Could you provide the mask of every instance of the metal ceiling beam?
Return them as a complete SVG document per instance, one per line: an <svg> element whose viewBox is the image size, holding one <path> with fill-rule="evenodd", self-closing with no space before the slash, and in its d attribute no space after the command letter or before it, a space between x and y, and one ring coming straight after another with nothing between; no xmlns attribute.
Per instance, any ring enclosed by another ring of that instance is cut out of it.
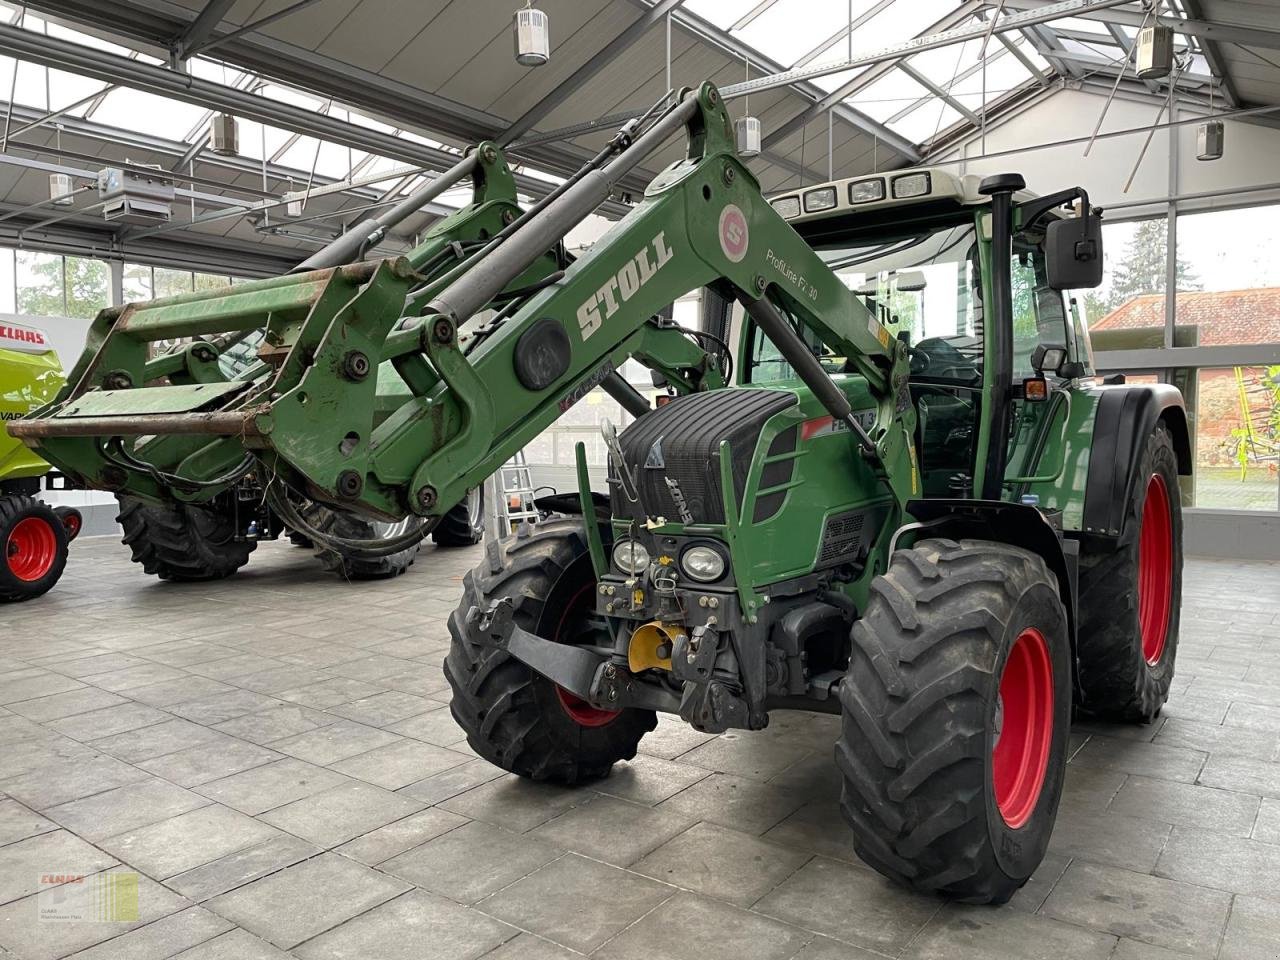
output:
<svg viewBox="0 0 1280 960"><path fill-rule="evenodd" d="M532 129L606 66L637 41L656 24L680 7L684 0L659 0L573 72L569 77L559 83L555 90L531 106L496 139L500 146L506 147Z"/></svg>
<svg viewBox="0 0 1280 960"><path fill-rule="evenodd" d="M1199 36L1198 42L1207 63L1214 75L1218 77L1223 98L1229 107L1234 108L1239 107L1243 101L1222 55L1216 40ZM1199 0L1183 0L1182 6L1190 18L1203 21L1204 17Z"/></svg>
<svg viewBox="0 0 1280 960"><path fill-rule="evenodd" d="M1216 22L1190 17L1184 18L1161 14L1159 22L1182 34L1219 42L1225 42L1270 49L1280 49L1280 29L1272 25L1247 25ZM1112 9L1107 11L1080 14L1083 19L1114 23L1126 26L1139 27L1143 24L1144 14L1139 10ZM1040 9L1049 5L1052 0L1006 0L1006 7L1024 10Z"/></svg>
<svg viewBox="0 0 1280 960"><path fill-rule="evenodd" d="M800 57L795 63L794 67L802 67L812 62L825 53L841 41L848 38L849 34L878 15L898 0L878 0L880 1L859 15L850 23L844 25L824 41Z"/></svg>
<svg viewBox="0 0 1280 960"><path fill-rule="evenodd" d="M898 69L926 89L936 97L954 109L972 123L977 124L981 123L981 118L952 95L948 91L914 68L905 60L897 62Z"/></svg>
<svg viewBox="0 0 1280 960"><path fill-rule="evenodd" d="M769 133L763 140L765 147L774 144L821 116L825 110L843 102L847 98L891 72L895 67L895 63L882 63L869 68L833 92L825 95L815 103ZM980 0L972 0L933 24L925 30L926 35L951 29L971 18L981 6ZM919 162L920 155L912 144L912 156L906 156L910 163ZM905 139L895 134L899 140Z"/></svg>
<svg viewBox="0 0 1280 960"><path fill-rule="evenodd" d="M1005 33L995 33L994 37L1004 48L1010 54L1039 81L1042 86L1047 85L1051 82L1051 77L1047 74L1032 60L1015 40ZM976 15L977 20L986 22L986 11L979 11Z"/></svg>
<svg viewBox="0 0 1280 960"><path fill-rule="evenodd" d="M206 40L234 5L237 0L208 0L194 20L173 38L173 45L180 58L185 58L190 48Z"/></svg>
<svg viewBox="0 0 1280 960"><path fill-rule="evenodd" d="M209 38L197 43L188 43L184 53L188 57L200 55L217 46L262 29L270 24L294 14L314 4L318 0L298 0L295 3L234 30L228 33Z"/></svg>
<svg viewBox="0 0 1280 960"><path fill-rule="evenodd" d="M421 130L438 139L452 139L464 144L497 137L508 126L508 120L468 105L263 34L253 34L221 45L219 59L261 76L355 106L366 115L398 127ZM151 45L162 51L171 50L173 39L190 23L191 11L170 0L28 0L28 5L72 26L86 26L123 40L126 45ZM552 173L569 174L576 171L591 153L572 144L546 144L521 154L524 160ZM620 184L620 189L641 194L654 174L638 168ZM614 203L603 208L609 215L620 216L624 208ZM524 191L541 197L537 188Z"/></svg>
<svg viewBox="0 0 1280 960"><path fill-rule="evenodd" d="M687 10L679 9L672 13L672 23L697 40L720 49L735 59L749 62L755 68L766 74L783 72L785 67L706 20ZM872 136L910 162L916 162L921 156L912 143L874 119L836 100L813 113L812 120L834 107L836 118ZM808 82L800 82L790 86L800 96L815 101L823 99L826 94L822 88ZM647 9L651 7L649 0L630 0L633 4Z"/></svg>
<svg viewBox="0 0 1280 960"><path fill-rule="evenodd" d="M152 65L58 38L0 24L0 52L26 61L125 86L194 105L219 110L323 140L378 154L387 158L439 170L446 170L458 160L457 154L341 120L294 105L251 94L236 88ZM534 196L543 196L552 188L546 181L516 173L519 189ZM616 217L628 209L614 203L606 209Z"/></svg>

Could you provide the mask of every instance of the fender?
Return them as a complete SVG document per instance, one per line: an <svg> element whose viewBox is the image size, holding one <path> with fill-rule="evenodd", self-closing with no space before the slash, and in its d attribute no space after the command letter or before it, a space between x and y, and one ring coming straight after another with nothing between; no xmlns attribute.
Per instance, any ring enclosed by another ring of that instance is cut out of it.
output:
<svg viewBox="0 0 1280 960"><path fill-rule="evenodd" d="M1122 536L1126 520L1126 506L1133 491L1142 450L1147 438L1160 420L1164 421L1171 433L1180 475L1191 475L1192 459L1184 400L1178 388L1165 384L1099 386L1100 395L1095 416L1085 495L1083 527L1085 533L1113 537Z"/></svg>
<svg viewBox="0 0 1280 960"><path fill-rule="evenodd" d="M1042 557L1051 573L1056 577L1068 622L1068 635L1074 664L1077 648L1078 542L1063 537L1040 510L1032 506L1002 501L955 499L928 499L908 501L907 513L925 528L916 531L917 538L939 536L1000 541L1026 549Z"/></svg>

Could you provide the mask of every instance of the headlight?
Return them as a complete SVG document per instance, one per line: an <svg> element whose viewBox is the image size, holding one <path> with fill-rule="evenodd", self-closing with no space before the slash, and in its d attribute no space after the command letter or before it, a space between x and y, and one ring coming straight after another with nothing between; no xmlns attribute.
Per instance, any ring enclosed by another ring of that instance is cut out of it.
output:
<svg viewBox="0 0 1280 960"><path fill-rule="evenodd" d="M852 183L849 187L849 203L858 204L882 200L885 198L885 184L882 178L875 178Z"/></svg>
<svg viewBox="0 0 1280 960"><path fill-rule="evenodd" d="M810 191L804 194L803 203L806 212L818 212L835 208L837 203L836 187L826 187Z"/></svg>
<svg viewBox="0 0 1280 960"><path fill-rule="evenodd" d="M632 539L623 539L616 543L612 552L612 556L615 566L626 573L634 575L640 573L649 566L650 558L647 550L643 545Z"/></svg>
<svg viewBox="0 0 1280 960"><path fill-rule="evenodd" d="M691 547L684 551L680 558L681 571L692 579L702 582L711 582L720 579L725 571L725 560L721 553L712 547L699 545Z"/></svg>
<svg viewBox="0 0 1280 960"><path fill-rule="evenodd" d="M929 172L923 172L895 177L892 181L892 190L894 199L903 199L924 196L931 192L931 180Z"/></svg>
<svg viewBox="0 0 1280 960"><path fill-rule="evenodd" d="M769 201L778 214L785 219L793 218L800 215L800 202L798 196L788 196Z"/></svg>

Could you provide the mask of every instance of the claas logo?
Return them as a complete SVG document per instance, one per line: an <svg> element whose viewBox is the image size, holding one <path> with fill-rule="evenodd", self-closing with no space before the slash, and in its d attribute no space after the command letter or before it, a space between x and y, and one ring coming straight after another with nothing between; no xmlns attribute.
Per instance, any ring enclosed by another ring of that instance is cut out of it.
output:
<svg viewBox="0 0 1280 960"><path fill-rule="evenodd" d="M18 327L0 325L0 340L6 339L34 345L43 346L47 344L45 337L40 331Z"/></svg>

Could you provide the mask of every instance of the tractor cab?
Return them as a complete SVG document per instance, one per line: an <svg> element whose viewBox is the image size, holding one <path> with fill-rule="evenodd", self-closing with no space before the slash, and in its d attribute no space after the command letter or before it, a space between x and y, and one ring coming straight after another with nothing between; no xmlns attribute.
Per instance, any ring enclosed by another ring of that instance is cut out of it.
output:
<svg viewBox="0 0 1280 960"><path fill-rule="evenodd" d="M774 197L768 201L910 352L910 395L918 414L914 440L926 497L972 497L984 408L993 405L984 371L990 363L1009 372L1012 431L1005 460L1016 463L1019 444L1035 443L1052 419L1061 419L1059 392L1094 372L1087 330L1075 301L1064 289L1046 245L1051 222L1069 223L1067 210L1048 208L1027 190L1014 192L1015 227L1007 287L1013 315L1008 350L1000 349L1005 338L987 336L994 303L990 198L981 192L981 179L932 168L835 181ZM746 354L739 359L743 380L757 383L790 379L795 376L769 339L749 325L742 340ZM849 373L851 365L807 330L805 337L831 374ZM1100 241L1091 254L1101 263Z"/></svg>

